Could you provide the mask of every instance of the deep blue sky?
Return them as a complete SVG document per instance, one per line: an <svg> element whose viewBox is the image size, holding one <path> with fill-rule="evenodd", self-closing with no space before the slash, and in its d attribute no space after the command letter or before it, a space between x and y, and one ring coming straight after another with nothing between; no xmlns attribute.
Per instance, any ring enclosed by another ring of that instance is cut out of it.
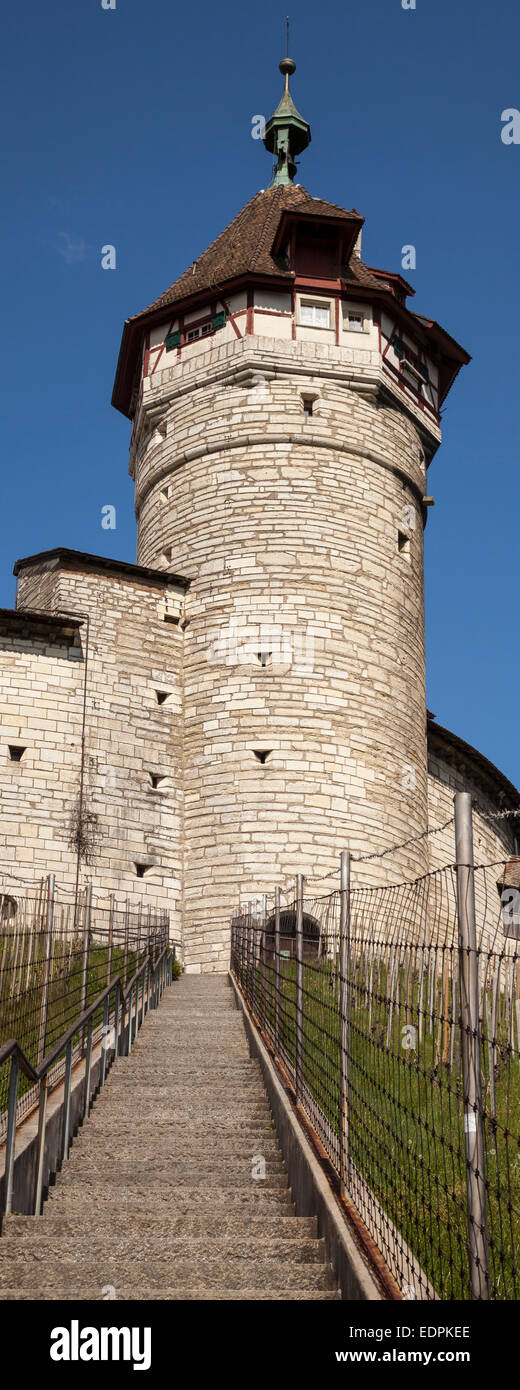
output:
<svg viewBox="0 0 520 1390"><path fill-rule="evenodd" d="M177 6L170 0L117 0L116 11L103 11L100 0L28 0L3 7L2 180L4 211L1 227L4 313L0 605L14 605L13 560L58 544L135 561L135 522L127 468L129 424L109 406L123 320L161 294L255 192L269 183L272 159L250 135L252 115L269 115L279 99L284 6L230 2ZM429 489L436 500L426 531L428 704L439 720L479 748L519 786L518 499L520 146L501 143L501 112L520 105L520 11L517 0L416 0L416 11L403 11L400 0L307 1L291 5L294 98L312 128L312 145L302 158L299 178L312 194L360 210L366 218L363 251L367 263L399 271L402 244L415 243L418 269L405 275L417 288L413 307L439 320L474 357L455 385L444 414L444 443L431 467ZM107 242L117 246L117 271L102 271L100 249ZM117 506L117 531L101 529L101 507L108 502Z"/></svg>

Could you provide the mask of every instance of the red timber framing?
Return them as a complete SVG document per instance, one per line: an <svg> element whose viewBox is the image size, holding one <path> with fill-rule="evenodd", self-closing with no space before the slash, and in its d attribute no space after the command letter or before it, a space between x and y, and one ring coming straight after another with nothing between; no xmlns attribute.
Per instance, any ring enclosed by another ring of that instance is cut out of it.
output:
<svg viewBox="0 0 520 1390"><path fill-rule="evenodd" d="M378 342L380 355L382 352L381 325L381 313L379 304L374 304L373 309L373 322L378 331Z"/></svg>
<svg viewBox="0 0 520 1390"><path fill-rule="evenodd" d="M247 291L247 300L246 323L246 334L251 336L254 332L254 290L252 286L248 284Z"/></svg>
<svg viewBox="0 0 520 1390"><path fill-rule="evenodd" d="M382 361L386 370L395 378L401 390L405 392L410 392L419 408L431 415L436 423L440 423L439 398L439 387L430 382L424 382L424 390L430 390L432 399L422 394L422 386L406 379L403 374L403 365L406 369L406 361L400 361L398 368L389 359L388 354L394 340L404 331L407 337L412 337L408 329L402 330L399 325L395 324L389 337L379 323L380 345L382 349ZM406 359L418 368L420 364L426 365L426 352L423 348L422 354L416 343L416 350L411 349L404 345ZM440 376L440 364L435 359L435 352L428 351L427 355L434 361Z"/></svg>
<svg viewBox="0 0 520 1390"><path fill-rule="evenodd" d="M218 311L218 305L221 304L237 338L241 339L243 335L235 320L247 312L245 309L231 314L228 302L223 298L219 301L215 300L210 303L210 312L206 312L199 318L191 320L186 325L184 315L180 313L170 320L166 328L164 340L150 348L149 342L150 334L147 335L147 344L144 356L143 376L153 376L158 367L165 350L167 337L173 332L175 323L180 334L180 342L176 352L176 360L180 359L182 352L182 348L191 345L186 339L189 332L207 325ZM213 339L219 330L210 328L209 332L203 336L209 340ZM202 337L194 341L202 341Z"/></svg>
<svg viewBox="0 0 520 1390"><path fill-rule="evenodd" d="M469 355L434 321L413 313L404 303L401 294L407 287L401 276L386 276L393 281L392 289L384 288L382 270L379 290L358 280L332 279L289 273L284 280L262 275L242 275L232 283L216 287L212 296L206 291L162 310L162 321L157 309L142 325L136 322L129 330L130 336L118 368L119 384L114 389L114 402L127 414L133 416L144 376L151 376L164 364L165 337L177 327L180 333L180 342L174 360L179 360L186 345L187 331L207 325L220 307L224 308L235 337L239 339L261 328L260 319L265 316L290 319L292 341L297 339L296 294L334 299L335 318L331 325L336 344L342 343L340 303L364 303L372 307L384 369L419 408L438 423L440 407L462 364L471 361ZM429 383L428 397L422 389L422 383L406 380L401 369L389 360L390 339L381 327L383 311L394 323L394 332L416 343L416 357L409 355L413 366L426 357L436 365L439 375L438 388ZM255 306L255 287L268 295L270 291L287 294L290 304L286 310ZM244 292L244 307L231 313L229 297L240 291ZM139 357L132 392L130 386L132 351L136 354L138 334L140 338ZM164 339L151 347L150 335L154 325L160 326ZM187 326L184 320L187 311L197 314ZM206 335L212 344L218 330L211 330ZM291 228L291 241L295 238L295 228Z"/></svg>

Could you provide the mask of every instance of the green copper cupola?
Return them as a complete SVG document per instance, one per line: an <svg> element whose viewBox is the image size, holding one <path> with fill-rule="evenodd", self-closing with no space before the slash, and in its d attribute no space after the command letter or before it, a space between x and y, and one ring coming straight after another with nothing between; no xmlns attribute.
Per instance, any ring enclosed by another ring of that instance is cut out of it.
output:
<svg viewBox="0 0 520 1390"><path fill-rule="evenodd" d="M285 79L285 87L280 103L266 125L263 140L266 149L277 157L277 161L271 186L292 184L296 171L295 157L305 149L311 140L310 126L299 113L294 105L289 88L289 79L296 69L296 65L291 58L286 57L279 63L279 68Z"/></svg>

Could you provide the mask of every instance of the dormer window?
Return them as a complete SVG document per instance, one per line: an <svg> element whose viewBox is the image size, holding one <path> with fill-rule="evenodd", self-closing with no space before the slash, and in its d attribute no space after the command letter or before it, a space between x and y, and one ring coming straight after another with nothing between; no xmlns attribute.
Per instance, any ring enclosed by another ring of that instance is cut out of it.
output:
<svg viewBox="0 0 520 1390"><path fill-rule="evenodd" d="M321 300L302 299L300 303L300 323L303 325L316 328L330 328L330 302Z"/></svg>
<svg viewBox="0 0 520 1390"><path fill-rule="evenodd" d="M297 229L295 243L295 270L297 275L312 279L335 280L339 274L340 254L339 234L337 227L324 226L314 223L302 222Z"/></svg>

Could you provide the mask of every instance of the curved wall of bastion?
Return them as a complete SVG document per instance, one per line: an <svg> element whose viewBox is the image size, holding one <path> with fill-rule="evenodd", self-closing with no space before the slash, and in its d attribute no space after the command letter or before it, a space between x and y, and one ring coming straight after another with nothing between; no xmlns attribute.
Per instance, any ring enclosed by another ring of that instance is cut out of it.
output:
<svg viewBox="0 0 520 1390"><path fill-rule="evenodd" d="M160 425L139 438L134 455L139 564L171 569L191 578L184 638L184 894L186 942L192 966L223 968L229 952L229 916L234 907L279 883L287 887L296 872L320 875L337 868L339 851L348 844L355 854L389 846L426 830L427 802L422 497L425 491L423 452L417 427L398 406L383 403L372 386L362 394L330 364L326 374L301 373L302 345L298 345L298 370L290 375L291 345L285 344L282 372L263 349L254 354L249 339L245 380L192 378L180 367L163 372L148 400ZM391 858L394 881L425 872L428 852L423 841ZM363 882L376 882L389 877L389 860L363 866ZM311 417L305 415L302 395L315 396ZM271 752L262 764L253 750Z"/></svg>

